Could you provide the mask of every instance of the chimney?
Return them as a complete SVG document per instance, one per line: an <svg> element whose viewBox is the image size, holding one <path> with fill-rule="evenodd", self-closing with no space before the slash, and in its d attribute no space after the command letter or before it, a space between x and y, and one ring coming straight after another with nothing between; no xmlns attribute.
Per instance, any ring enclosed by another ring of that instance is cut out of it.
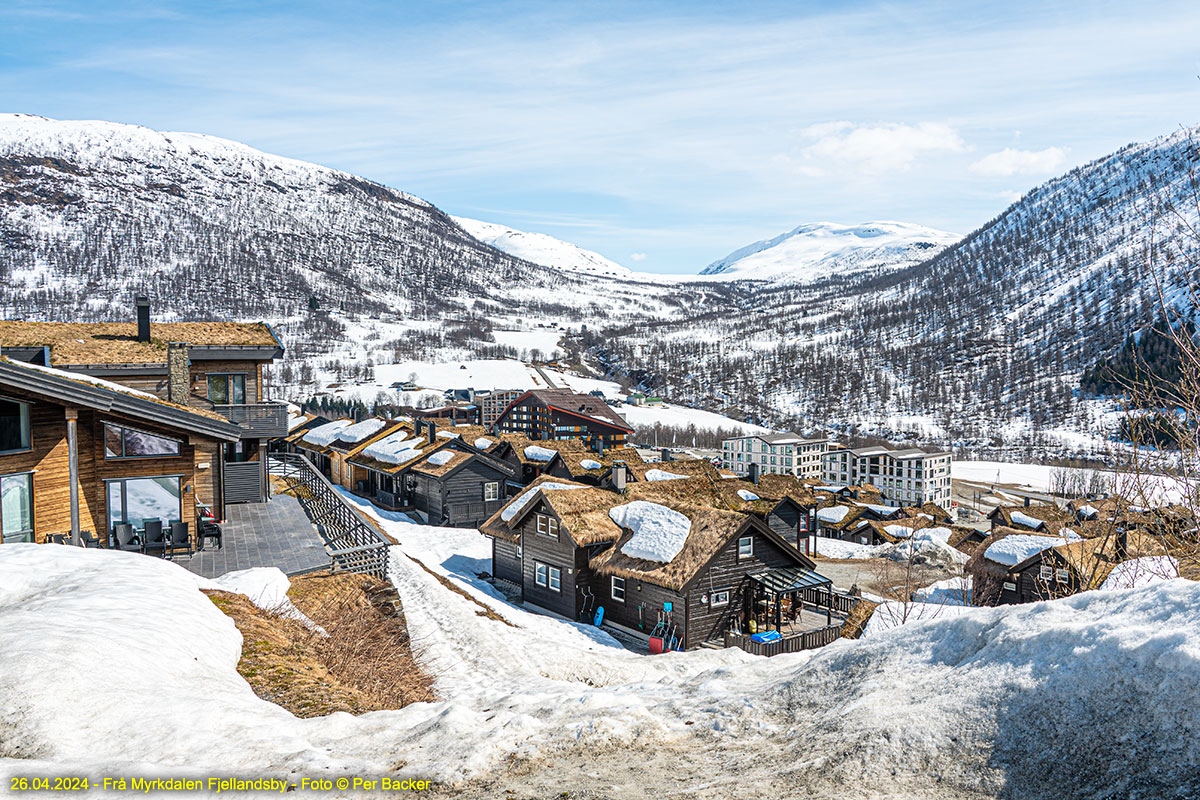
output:
<svg viewBox="0 0 1200 800"><path fill-rule="evenodd" d="M751 462L749 465L749 474L748 478L751 483L758 485L759 483L759 464L755 462Z"/></svg>
<svg viewBox="0 0 1200 800"><path fill-rule="evenodd" d="M431 444L435 442L436 432L436 424L431 420L426 421L427 441Z"/></svg>
<svg viewBox="0 0 1200 800"><path fill-rule="evenodd" d="M624 461L618 461L614 463L612 470L612 484L615 491L624 492L626 488L626 465Z"/></svg>
<svg viewBox="0 0 1200 800"><path fill-rule="evenodd" d="M660 453L660 462L665 463L671 461L671 456L670 452L668 448L661 448Z"/></svg>
<svg viewBox="0 0 1200 800"><path fill-rule="evenodd" d="M148 297L144 294L138 294L135 298L136 311L138 331L138 342L150 343L150 302Z"/></svg>
<svg viewBox="0 0 1200 800"><path fill-rule="evenodd" d="M167 352L167 401L187 406L191 387L190 370L190 362L187 343L179 342L169 342Z"/></svg>
<svg viewBox="0 0 1200 800"><path fill-rule="evenodd" d="M1123 562L1127 560L1129 556L1128 549L1128 536L1125 528L1118 529L1115 547L1115 557L1117 562Z"/></svg>
<svg viewBox="0 0 1200 800"><path fill-rule="evenodd" d="M603 446L603 442L601 438L597 436L592 439L591 443L591 447L592 451L598 454L603 454L604 449Z"/></svg>
<svg viewBox="0 0 1200 800"><path fill-rule="evenodd" d="M1024 506L1025 508L1029 508L1031 504L1031 498L1027 496L1024 499Z"/></svg>

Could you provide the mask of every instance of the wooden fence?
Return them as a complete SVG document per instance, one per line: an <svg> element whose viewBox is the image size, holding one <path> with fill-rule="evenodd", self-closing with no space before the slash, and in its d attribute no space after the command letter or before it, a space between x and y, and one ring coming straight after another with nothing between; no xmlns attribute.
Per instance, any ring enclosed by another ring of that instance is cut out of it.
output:
<svg viewBox="0 0 1200 800"><path fill-rule="evenodd" d="M840 635L841 623L795 634L770 642L754 642L749 635L726 631L724 635L724 645L728 647L735 646L749 653L762 656L773 656L785 653L792 653L822 647L836 640Z"/></svg>
<svg viewBox="0 0 1200 800"><path fill-rule="evenodd" d="M333 571L371 574L386 579L389 547L391 543L348 501L336 490L331 482L313 466L305 456L297 453L284 453L272 455L272 473L286 481L321 536L332 561Z"/></svg>

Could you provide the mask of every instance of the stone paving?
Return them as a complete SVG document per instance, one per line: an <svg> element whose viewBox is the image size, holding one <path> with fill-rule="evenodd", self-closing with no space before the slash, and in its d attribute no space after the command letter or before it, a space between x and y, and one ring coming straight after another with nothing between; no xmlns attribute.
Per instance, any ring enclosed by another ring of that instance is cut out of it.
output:
<svg viewBox="0 0 1200 800"><path fill-rule="evenodd" d="M196 574L210 578L232 571L268 566L279 567L285 574L294 574L330 566L330 559L322 540L297 500L289 495L273 495L267 503L231 504L227 506L227 522L222 525L224 547L218 550L212 540L206 541L206 549L190 557L178 556L173 560Z"/></svg>

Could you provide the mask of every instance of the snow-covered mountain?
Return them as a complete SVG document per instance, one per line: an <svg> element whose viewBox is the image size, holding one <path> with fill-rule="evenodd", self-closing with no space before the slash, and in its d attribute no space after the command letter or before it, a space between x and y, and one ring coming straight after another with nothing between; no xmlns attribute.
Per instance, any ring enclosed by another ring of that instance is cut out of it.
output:
<svg viewBox="0 0 1200 800"><path fill-rule="evenodd" d="M636 274L631 270L596 253L550 236L546 234L521 231L498 224L462 217L453 217L454 221L476 239L509 254L530 262L560 269L610 277L653 279L654 276Z"/></svg>
<svg viewBox="0 0 1200 800"><path fill-rule="evenodd" d="M928 259L959 239L959 235L909 223L881 221L850 226L827 222L805 224L779 236L748 245L707 266L701 273L725 280L764 280L780 283L811 283L834 276L899 269Z"/></svg>

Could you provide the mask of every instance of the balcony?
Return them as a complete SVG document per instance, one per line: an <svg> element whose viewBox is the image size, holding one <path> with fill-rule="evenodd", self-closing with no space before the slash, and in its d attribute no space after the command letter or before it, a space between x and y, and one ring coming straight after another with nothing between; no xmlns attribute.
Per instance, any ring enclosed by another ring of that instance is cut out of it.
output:
<svg viewBox="0 0 1200 800"><path fill-rule="evenodd" d="M288 413L286 403L257 403L255 404L232 404L214 405L212 409L243 428L242 439L275 438L285 436L288 432Z"/></svg>

